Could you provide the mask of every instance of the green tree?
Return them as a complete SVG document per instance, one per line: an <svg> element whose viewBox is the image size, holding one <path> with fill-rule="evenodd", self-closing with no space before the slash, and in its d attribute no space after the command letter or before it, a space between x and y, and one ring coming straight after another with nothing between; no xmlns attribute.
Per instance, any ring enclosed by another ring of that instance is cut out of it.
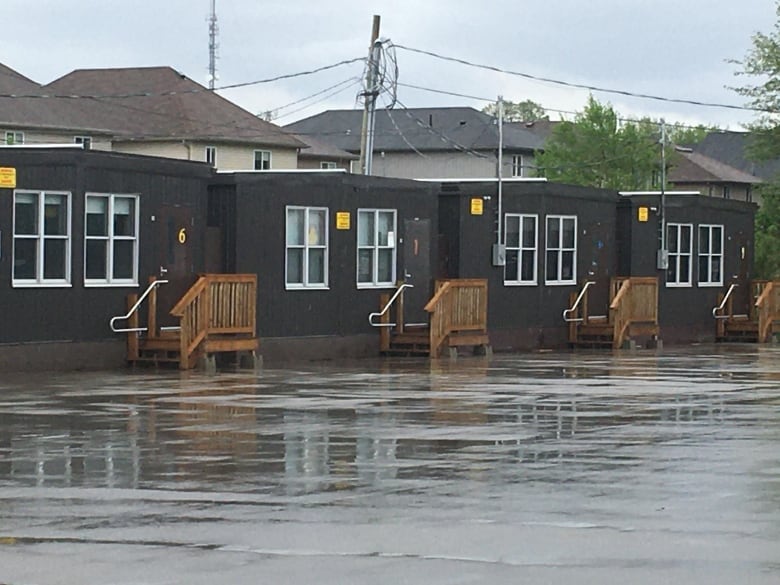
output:
<svg viewBox="0 0 780 585"><path fill-rule="evenodd" d="M629 121L621 122L611 104L602 104L590 95L584 111L577 114L573 122L564 121L557 125L548 139L544 151L535 155L540 174L552 180L581 185L626 190L644 189L651 186L653 177L660 165L660 154L658 126L649 120Z"/></svg>
<svg viewBox="0 0 780 585"><path fill-rule="evenodd" d="M549 118L544 108L539 104L531 100L527 100L515 102L503 100L504 120L508 122L513 122L543 120L548 120ZM481 110L487 114L493 116L497 116L497 103L490 103Z"/></svg>
<svg viewBox="0 0 780 585"><path fill-rule="evenodd" d="M747 154L755 160L768 160L780 157L780 121L776 114L780 112L780 0L776 5L777 20L771 33L756 32L752 38L752 47L742 61L733 61L742 67L736 75L750 77L754 82L734 89L737 93L749 99L747 105L763 112L749 127L752 135ZM762 203L756 217L756 273L759 278L780 278L780 177L774 177L760 189Z"/></svg>

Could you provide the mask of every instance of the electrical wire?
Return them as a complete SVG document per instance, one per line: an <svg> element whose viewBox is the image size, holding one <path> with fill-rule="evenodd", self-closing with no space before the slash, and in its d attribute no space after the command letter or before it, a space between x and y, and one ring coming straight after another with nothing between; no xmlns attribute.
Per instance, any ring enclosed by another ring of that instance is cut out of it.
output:
<svg viewBox="0 0 780 585"><path fill-rule="evenodd" d="M630 97L672 103L755 112L772 113L777 113L776 109L758 108L680 98L673 98L629 91L576 83L538 76L522 72L513 71L495 66L471 62L463 59L443 55L430 51L393 43L395 48L432 57L438 59L459 64L509 75L520 77L531 80L561 86Z"/></svg>

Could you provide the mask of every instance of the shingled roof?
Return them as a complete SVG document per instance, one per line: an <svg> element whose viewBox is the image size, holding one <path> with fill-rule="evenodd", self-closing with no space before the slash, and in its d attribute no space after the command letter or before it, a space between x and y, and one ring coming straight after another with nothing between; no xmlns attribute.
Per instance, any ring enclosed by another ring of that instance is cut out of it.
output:
<svg viewBox="0 0 780 585"><path fill-rule="evenodd" d="M143 68L89 69L77 70L42 87L44 92L59 95L91 96L87 102L100 114L101 123L108 124L111 130L126 139L148 141L178 139L230 142L296 148L304 146L296 138L279 127L261 119L226 99L200 85L169 67L149 67Z"/></svg>
<svg viewBox="0 0 780 585"><path fill-rule="evenodd" d="M770 179L780 173L780 159L765 161L754 161L748 158L746 151L750 141L750 134L746 132L728 131L717 131L709 133L700 143L694 146L695 151L747 173L765 179Z"/></svg>
<svg viewBox="0 0 780 585"><path fill-rule="evenodd" d="M435 151L492 150L498 148L498 127L493 117L469 107L441 108L378 109L376 115L374 146L375 151ZM344 150L359 152L363 110L329 110L286 126L285 128L304 137L310 136L332 144ZM530 131L518 126L505 126L504 131L504 149L534 151L543 146L543 140Z"/></svg>
<svg viewBox="0 0 780 585"><path fill-rule="evenodd" d="M677 184L722 183L758 184L762 182L762 179L697 152L678 151L676 159L669 175L669 181Z"/></svg>

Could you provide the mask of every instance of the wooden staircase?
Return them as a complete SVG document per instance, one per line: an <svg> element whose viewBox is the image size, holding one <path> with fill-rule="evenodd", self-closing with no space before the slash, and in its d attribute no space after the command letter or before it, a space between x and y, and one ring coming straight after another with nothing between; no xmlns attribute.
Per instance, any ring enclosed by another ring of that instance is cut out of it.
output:
<svg viewBox="0 0 780 585"><path fill-rule="evenodd" d="M435 294L424 307L429 314L429 324L404 324L404 310L403 293L394 295L398 299L394 306L394 322L390 323L391 313L391 296L383 293L380 298L380 332L380 355L422 356L439 357L446 348L450 357L456 356L459 347L475 347L489 353L490 349L487 327L487 279L449 279L435 282Z"/></svg>
<svg viewBox="0 0 780 585"><path fill-rule="evenodd" d="M610 298L608 315L593 316L589 314L588 299L588 287L594 283L586 283L581 291L570 296L570 308L564 311L564 318L569 324L569 346L575 348L605 348L620 349L635 336L642 335L657 339L659 333L658 318L658 282L656 277L617 277L610 280Z"/></svg>
<svg viewBox="0 0 780 585"><path fill-rule="evenodd" d="M134 311L128 318L127 359L130 364L177 364L182 370L194 368L202 359L208 363L214 360L216 353L247 353L254 362L258 345L256 334L256 301L257 289L256 274L205 274L200 277L170 311L170 315L178 320L179 326L172 328L158 328L157 323L157 303L156 288L152 288L148 299L147 327L139 328L139 314ZM128 306L133 307L137 301L137 294L128 296Z"/></svg>
<svg viewBox="0 0 780 585"><path fill-rule="evenodd" d="M780 334L780 281L755 280L750 283L750 300L746 311L735 314L734 301L732 293L737 284L732 284L725 294L721 293L718 298L719 305L713 309L713 316L716 320L716 341L724 342L768 343L775 335Z"/></svg>

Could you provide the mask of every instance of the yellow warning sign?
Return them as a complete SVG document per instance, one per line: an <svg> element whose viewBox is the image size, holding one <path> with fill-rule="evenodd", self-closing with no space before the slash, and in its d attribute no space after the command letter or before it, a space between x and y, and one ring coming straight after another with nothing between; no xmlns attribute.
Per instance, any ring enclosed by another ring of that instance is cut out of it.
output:
<svg viewBox="0 0 780 585"><path fill-rule="evenodd" d="M349 230L351 222L350 212L341 211L336 213L336 230Z"/></svg>
<svg viewBox="0 0 780 585"><path fill-rule="evenodd" d="M483 215L483 202L482 198L471 198L471 215Z"/></svg>
<svg viewBox="0 0 780 585"><path fill-rule="evenodd" d="M649 218L649 208L645 206L642 206L638 207L638 221L641 222L647 222Z"/></svg>
<svg viewBox="0 0 780 585"><path fill-rule="evenodd" d="M16 169L12 167L0 167L0 188L16 188Z"/></svg>

